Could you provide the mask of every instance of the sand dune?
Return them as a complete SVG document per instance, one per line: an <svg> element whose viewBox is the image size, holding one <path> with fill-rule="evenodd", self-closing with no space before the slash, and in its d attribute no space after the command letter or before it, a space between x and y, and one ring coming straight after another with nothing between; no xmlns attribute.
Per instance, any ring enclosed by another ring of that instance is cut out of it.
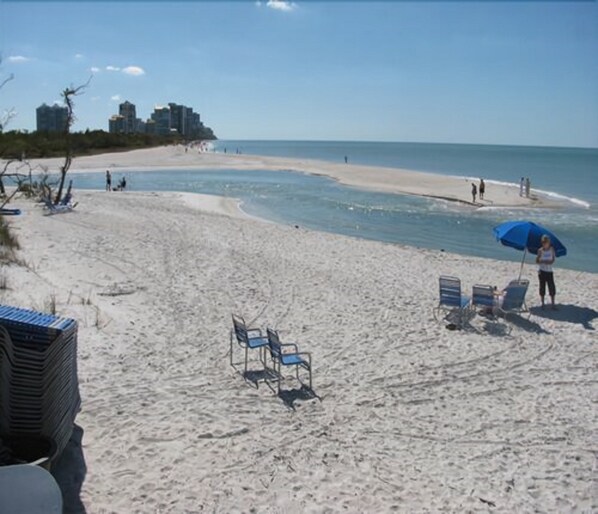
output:
<svg viewBox="0 0 598 514"><path fill-rule="evenodd" d="M126 171L139 171L155 169L194 169L287 170L328 176L344 184L389 193L401 193L438 198L472 204L471 181L467 179L401 169L347 164L339 164L316 160L215 153L199 153L195 149L185 152L183 145L179 145L115 153L110 153L92 156L74 158L72 171L83 172L88 171L103 172L109 169L116 173ZM489 206L524 206L557 207L563 204L553 199L532 191L531 199L520 197L518 187L487 183L487 190L484 200L477 199L476 207ZM60 163L60 158L31 161L34 166L41 165L57 170ZM488 180L493 177L483 177Z"/></svg>
<svg viewBox="0 0 598 514"><path fill-rule="evenodd" d="M47 217L29 202L20 203L26 214L11 220L29 268L5 267L9 289L1 291L1 302L40 309L55 294L59 312L80 320L79 367L83 405L77 421L84 431L83 446L87 469L81 497L89 513L213 512L590 512L598 510L595 485L598 420L596 402L598 276L594 274L556 270L560 312L534 310L529 319L518 319L509 337L502 324L473 319L474 330L450 331L432 318L439 273L460 275L467 289L481 281L503 286L518 272L516 264L354 239L235 217L234 204L174 194L81 192L76 213ZM230 312L242 313L253 325L278 327L283 339L296 342L313 355L315 400L292 392L279 397L262 383L257 390L228 365ZM534 270L524 270L533 285L527 299L536 306Z"/></svg>

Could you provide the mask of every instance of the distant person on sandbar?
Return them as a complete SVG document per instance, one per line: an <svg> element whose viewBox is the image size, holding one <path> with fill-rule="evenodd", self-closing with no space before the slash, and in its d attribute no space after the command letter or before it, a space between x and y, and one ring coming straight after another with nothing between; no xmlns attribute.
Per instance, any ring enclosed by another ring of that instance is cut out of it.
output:
<svg viewBox="0 0 598 514"><path fill-rule="evenodd" d="M522 198L524 195L525 185L525 181L524 177L521 177L519 194Z"/></svg>
<svg viewBox="0 0 598 514"><path fill-rule="evenodd" d="M123 176L120 182L119 187L121 191L124 191L126 188L126 178Z"/></svg>
<svg viewBox="0 0 598 514"><path fill-rule="evenodd" d="M106 191L111 191L111 174L109 170L106 170Z"/></svg>
<svg viewBox="0 0 598 514"><path fill-rule="evenodd" d="M483 179L480 179L479 190L479 194L480 200L482 200L484 199L485 187L485 183Z"/></svg>
<svg viewBox="0 0 598 514"><path fill-rule="evenodd" d="M345 156L344 157L345 164L349 163L348 162L348 158L349 157Z"/></svg>
<svg viewBox="0 0 598 514"><path fill-rule="evenodd" d="M530 196L531 183L529 178L529 176L525 181L525 195L528 199Z"/></svg>
<svg viewBox="0 0 598 514"><path fill-rule="evenodd" d="M472 182L471 195L472 193L473 203L475 204L476 202L477 188L476 184Z"/></svg>
<svg viewBox="0 0 598 514"><path fill-rule="evenodd" d="M549 294L551 298L552 309L556 311L555 298L556 290L554 280L552 264L554 263L556 255L549 236L545 234L541 237L541 247L538 251L536 259L536 263L538 264L539 284L539 292L541 300L541 306L543 310L545 307L545 294L546 286L548 285Z"/></svg>

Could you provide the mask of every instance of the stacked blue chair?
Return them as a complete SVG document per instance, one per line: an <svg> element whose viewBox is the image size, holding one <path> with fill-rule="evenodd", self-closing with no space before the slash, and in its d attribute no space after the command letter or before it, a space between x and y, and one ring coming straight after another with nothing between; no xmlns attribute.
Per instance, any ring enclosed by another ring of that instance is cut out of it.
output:
<svg viewBox="0 0 598 514"><path fill-rule="evenodd" d="M75 320L18 308L0 305L0 436L41 436L53 442L56 449L54 457L58 456L66 446L71 435L75 418L80 408L80 400L77 373L77 324Z"/></svg>

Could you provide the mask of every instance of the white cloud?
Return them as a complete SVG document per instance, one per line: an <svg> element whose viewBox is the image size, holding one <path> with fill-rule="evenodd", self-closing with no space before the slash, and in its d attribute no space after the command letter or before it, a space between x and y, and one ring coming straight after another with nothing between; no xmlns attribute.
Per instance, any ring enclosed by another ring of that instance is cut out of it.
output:
<svg viewBox="0 0 598 514"><path fill-rule="evenodd" d="M284 0L268 0L266 4L267 7L277 10L288 12L295 10L297 8L297 4L293 2Z"/></svg>
<svg viewBox="0 0 598 514"><path fill-rule="evenodd" d="M81 59L85 56L82 55L84 54L78 53L74 55L74 58L77 59Z"/></svg>
<svg viewBox="0 0 598 514"><path fill-rule="evenodd" d="M10 56L7 58L8 62L15 63L20 63L30 61L30 58L25 57L21 55L18 55L14 56Z"/></svg>
<svg viewBox="0 0 598 514"><path fill-rule="evenodd" d="M145 74L145 72L141 67L135 66L128 66L122 69L123 73L134 76L140 76Z"/></svg>
<svg viewBox="0 0 598 514"><path fill-rule="evenodd" d="M91 99L92 102L96 102L102 98L99 96L92 96Z"/></svg>
<svg viewBox="0 0 598 514"><path fill-rule="evenodd" d="M106 70L109 71L120 71L120 69L121 68L110 65L107 65L109 66L106 66Z"/></svg>
<svg viewBox="0 0 598 514"><path fill-rule="evenodd" d="M119 101L121 100L121 96L118 94L111 96L111 100L114 101Z"/></svg>
<svg viewBox="0 0 598 514"><path fill-rule="evenodd" d="M93 73L98 73L100 72L100 68L93 66L95 67L91 67L90 70Z"/></svg>

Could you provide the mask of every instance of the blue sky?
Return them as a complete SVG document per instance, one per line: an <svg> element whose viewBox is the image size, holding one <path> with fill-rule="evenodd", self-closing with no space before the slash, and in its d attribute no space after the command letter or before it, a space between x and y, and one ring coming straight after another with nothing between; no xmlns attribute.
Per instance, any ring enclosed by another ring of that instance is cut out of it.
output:
<svg viewBox="0 0 598 514"><path fill-rule="evenodd" d="M0 92L0 109L16 109L10 128L35 129L35 108L43 102L53 103L66 85L83 83L93 74L89 89L76 101L77 129L107 128L107 119L124 99L136 103L139 116L147 119L154 105L172 101L193 106L221 139L309 139L447 142L598 147L598 3L383 2L284 2L272 0L227 2L14 2L0 0L0 76L15 75Z"/></svg>

